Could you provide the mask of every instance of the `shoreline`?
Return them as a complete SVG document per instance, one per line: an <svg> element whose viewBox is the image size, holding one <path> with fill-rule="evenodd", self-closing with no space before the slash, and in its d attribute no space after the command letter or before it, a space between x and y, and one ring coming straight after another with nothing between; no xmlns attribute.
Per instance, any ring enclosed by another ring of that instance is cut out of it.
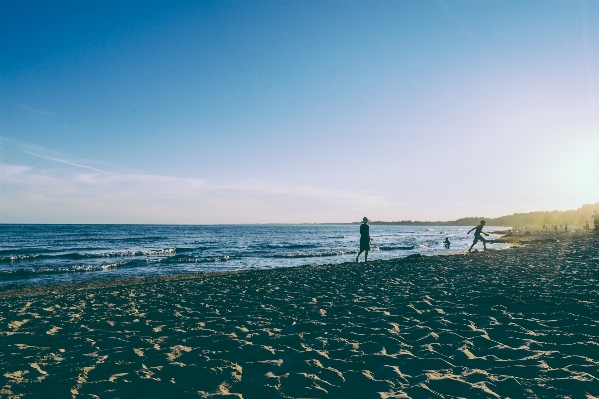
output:
<svg viewBox="0 0 599 399"><path fill-rule="evenodd" d="M22 296L26 295L35 296L55 293L62 289L84 290L89 289L101 289L134 285L193 279L215 275L262 272L277 270L329 267L341 267L355 264L355 262L343 262L318 265L303 265L279 268L273 268L238 270L230 270L189 273L183 273L155 276L133 277L126 277L111 279L100 279L74 282L37 284L30 285L21 283L13 283L0 287L0 300L14 296ZM498 243L507 243L511 245L509 248L499 249L490 248L488 252L511 250L526 245L556 241L556 237L552 234L534 235L527 236L523 233L513 234L506 236L506 231L490 231L489 234L504 235L498 239L489 240L489 244ZM375 259L368 262L380 264L400 262L404 260L411 260L421 258L429 258L433 259L439 257L473 255L463 251L437 255L427 255L413 254L402 257L380 260ZM569 232L564 238L576 236L582 234L577 232ZM475 248L472 253L485 252L480 248Z"/></svg>
<svg viewBox="0 0 599 399"><path fill-rule="evenodd" d="M60 291L74 291L97 290L160 283L174 283L179 281L190 280L219 276L242 274L264 273L287 270L315 269L337 267L347 267L357 265L357 262L336 263L320 265L304 265L280 268L239 270L206 272L174 274L158 276L136 277L129 277L114 279L109 279L63 283L55 283L35 285L17 284L17 287L5 286L9 288L0 290L0 300L17 297L40 296L60 293ZM404 261L409 262L422 258L429 258L466 255L466 253L461 252L442 255L427 255L413 254L406 257L381 260L375 260L366 262L362 261L358 264L375 264L383 267L386 263L393 264Z"/></svg>
<svg viewBox="0 0 599 399"><path fill-rule="evenodd" d="M599 286L599 236L574 234L562 240L518 246L505 250L316 266L179 275L20 288L0 293L0 333L3 344L0 362L3 371L0 396L65 397L173 398L182 396L235 398L289 397L382 398L429 397L435 393L452 397L599 397Z"/></svg>
<svg viewBox="0 0 599 399"><path fill-rule="evenodd" d="M7 285L13 287L123 278L157 276L173 274L272 268L349 262L355 259L358 249L356 241L359 237L354 229L346 226L326 227L306 227L296 226L292 228L220 229L134 229L120 228L110 229L98 228L66 229L57 235L52 234L53 229L41 228L27 233L28 229L6 230L7 249L3 249L0 258L0 290L5 290ZM470 239L463 235L463 229L438 227L433 229L395 226L380 228L378 234L373 237L371 259L391 259L404 257L413 253L430 254L452 253L467 249L466 242ZM450 250L444 248L440 241L446 236L454 243ZM8 246L10 235L23 238ZM233 238L240 235L245 238L238 242ZM59 239L64 235L67 241ZM96 241L97 237L108 235ZM41 241L45 244L36 247Z"/></svg>

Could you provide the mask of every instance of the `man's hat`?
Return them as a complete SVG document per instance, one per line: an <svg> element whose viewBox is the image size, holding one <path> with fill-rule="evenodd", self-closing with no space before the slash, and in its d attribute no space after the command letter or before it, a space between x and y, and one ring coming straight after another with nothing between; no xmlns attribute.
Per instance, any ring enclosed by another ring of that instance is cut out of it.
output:
<svg viewBox="0 0 599 399"><path fill-rule="evenodd" d="M362 221L362 222L367 223L369 221L367 217L364 217Z"/></svg>
<svg viewBox="0 0 599 399"><path fill-rule="evenodd" d="M482 224L486 224L486 221L485 220L481 220L480 224L481 223Z"/></svg>

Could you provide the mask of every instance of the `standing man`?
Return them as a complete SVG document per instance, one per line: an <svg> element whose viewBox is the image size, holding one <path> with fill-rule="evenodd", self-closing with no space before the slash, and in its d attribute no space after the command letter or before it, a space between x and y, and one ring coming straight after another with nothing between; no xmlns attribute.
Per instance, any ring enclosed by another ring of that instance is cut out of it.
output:
<svg viewBox="0 0 599 399"><path fill-rule="evenodd" d="M487 236L490 234L481 231L484 227L487 221L481 220L480 224L469 231L468 232L467 234L471 234L469 233L475 230L473 243L469 249L468 252L472 252L471 251L474 246L478 241L482 241L483 243L484 250L486 251L486 243L487 239L483 238L481 234L485 234Z"/></svg>
<svg viewBox="0 0 599 399"><path fill-rule="evenodd" d="M592 216L594 219L594 228L595 234L599 234L599 215L595 209L593 216Z"/></svg>
<svg viewBox="0 0 599 399"><path fill-rule="evenodd" d="M370 249L370 239L368 221L369 221L367 217L364 217L362 223L360 227L360 235L361 233L360 242L360 249L357 257L355 262L359 262L359 257L362 252L365 252L365 262L367 262L368 253Z"/></svg>

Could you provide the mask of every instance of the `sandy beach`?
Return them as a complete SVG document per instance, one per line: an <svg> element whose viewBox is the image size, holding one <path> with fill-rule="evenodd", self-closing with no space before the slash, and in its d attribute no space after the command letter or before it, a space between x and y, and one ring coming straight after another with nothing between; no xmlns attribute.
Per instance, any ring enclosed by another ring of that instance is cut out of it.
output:
<svg viewBox="0 0 599 399"><path fill-rule="evenodd" d="M0 330L1 398L180 398L184 397L293 398L599 398L599 239L596 235L566 234L555 240L529 240L529 244L505 250L474 253L326 266L175 276L34 287L15 287L0 292Z"/></svg>

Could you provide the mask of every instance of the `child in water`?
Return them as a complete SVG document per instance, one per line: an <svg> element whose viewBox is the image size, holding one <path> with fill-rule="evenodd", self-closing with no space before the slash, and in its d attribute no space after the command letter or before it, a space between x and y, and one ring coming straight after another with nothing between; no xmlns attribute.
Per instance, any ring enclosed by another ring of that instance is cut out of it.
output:
<svg viewBox="0 0 599 399"><path fill-rule="evenodd" d="M447 236L444 240L443 243L446 249L449 249L450 247L450 242Z"/></svg>
<svg viewBox="0 0 599 399"><path fill-rule="evenodd" d="M486 223L484 220L481 220L480 224L472 229L466 234L470 234L473 230L475 231L474 235L474 239L473 243L468 251L468 252L472 252L471 251L474 246L478 241L482 241L483 243L484 248L485 252L487 250L486 245L486 241L488 241L484 238L483 238L481 234L485 234L487 237L489 234L481 231Z"/></svg>

